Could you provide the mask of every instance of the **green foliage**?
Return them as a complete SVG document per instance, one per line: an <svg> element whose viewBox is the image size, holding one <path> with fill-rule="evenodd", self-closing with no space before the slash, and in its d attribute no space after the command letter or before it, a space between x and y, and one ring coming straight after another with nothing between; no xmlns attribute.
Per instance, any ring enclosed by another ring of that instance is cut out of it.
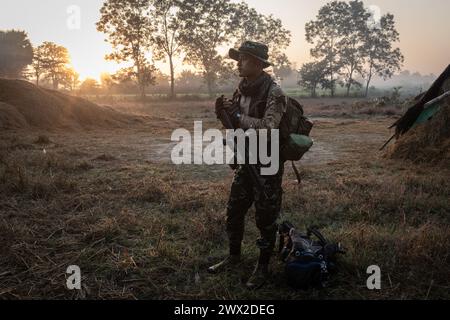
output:
<svg viewBox="0 0 450 320"><path fill-rule="evenodd" d="M234 24L232 23L235 12L233 6L229 0L186 0L182 2L182 9L179 16L182 26L180 35L186 55L185 59L188 63L192 64L202 73L208 88L209 95L212 95L216 83L218 79L229 73L231 66L225 63L223 57L218 53L218 48L230 43L231 36L235 30Z"/></svg>
<svg viewBox="0 0 450 320"><path fill-rule="evenodd" d="M331 89L331 95L334 96L337 78L334 76L340 71L341 67L339 60L339 55L338 44L344 36L339 27L344 22L340 21L345 17L344 11L345 12L347 4L345 2L333 1L320 8L319 12L315 20L307 23L305 27L307 42L315 46L311 50L311 56L319 61L323 61L327 64L328 70L328 80L326 83L327 88Z"/></svg>
<svg viewBox="0 0 450 320"><path fill-rule="evenodd" d="M306 23L306 40L313 45L310 55L318 61L327 65L326 77L322 81L323 87L329 89L334 97L337 83L341 83L346 88L348 96L352 87L362 88L362 84L354 79L357 74L366 79L366 96L372 77L376 74L386 79L392 77L395 71L399 70L404 59L399 48L393 48L393 43L399 40L399 35L395 28L394 18L393 14L385 14L378 23L370 23L373 19L372 15L364 6L363 1L355 0L350 2L336 1L328 3L321 8L315 20Z"/></svg>
<svg viewBox="0 0 450 320"><path fill-rule="evenodd" d="M37 86L39 85L39 81L42 76L51 81L53 85L53 89L58 89L61 83L66 88L72 90L78 83L78 79L79 75L69 66L70 60L68 50L64 47L51 42L43 42L41 45L34 49L34 56L32 66L32 73L35 77Z"/></svg>
<svg viewBox="0 0 450 320"><path fill-rule="evenodd" d="M170 71L171 95L172 99L175 95L175 69L173 61L174 57L180 54L182 47L181 38L180 40L181 24L179 20L180 1L176 0L153 0L152 16L152 20L156 27L152 34L152 42L153 54L156 59L170 62L169 63Z"/></svg>
<svg viewBox="0 0 450 320"><path fill-rule="evenodd" d="M404 60L399 48L393 48L393 43L399 40L399 34L395 27L394 16L391 14L387 14L381 18L379 25L368 29L364 49L364 55L366 56L368 65L368 75L365 95L367 96L369 85L373 75L377 75L385 79L391 78L395 71L399 71Z"/></svg>
<svg viewBox="0 0 450 320"><path fill-rule="evenodd" d="M401 86L399 87L394 87L391 96L391 101L395 104L401 103L400 102L401 94L400 90L401 92L402 87Z"/></svg>
<svg viewBox="0 0 450 320"><path fill-rule="evenodd" d="M219 53L220 49L227 45L239 43L249 39L263 42L271 48L271 59L274 64L274 70L277 75L289 74L292 70L287 57L283 52L290 43L290 32L282 27L281 20L275 18L271 15L267 16L260 14L254 9L243 3L235 3L229 0L106 0L101 9L101 17L97 25L97 30L106 34L107 40L113 47L113 52L106 58L120 62L133 62L134 69L143 94L148 81L146 74L149 65L148 56L150 52L153 59L169 62L170 71L171 97L175 95L175 75L174 57L179 56L183 52L185 62L197 68L207 86L209 94L212 95L219 82L226 82L231 79L234 72L234 65Z"/></svg>
<svg viewBox="0 0 450 320"><path fill-rule="evenodd" d="M139 70L135 67L129 67L120 69L112 78L117 81L121 83L127 82L131 82L145 88L156 83L156 76L157 70L154 65L147 63L143 64Z"/></svg>
<svg viewBox="0 0 450 320"><path fill-rule="evenodd" d="M305 88L311 92L311 97L316 97L316 90L318 85L322 83L322 87L326 87L326 83L324 81L324 76L326 75L327 67L326 62L322 61L318 62L305 63L299 71L300 79L298 83L300 86Z"/></svg>
<svg viewBox="0 0 450 320"><path fill-rule="evenodd" d="M246 3L242 2L235 5L235 13L233 17L233 25L235 26L236 46L238 46L245 41L249 39L266 44L270 50L270 59L273 64L275 74L282 77L287 75L286 73L291 72L290 65L291 65L284 51L289 45L291 41L291 32L283 27L282 21L276 18L272 15L264 15L257 12L254 8L250 8Z"/></svg>
<svg viewBox="0 0 450 320"><path fill-rule="evenodd" d="M338 44L338 49L340 53L340 63L342 67L341 71L343 84L347 90L347 96L349 96L352 85L359 87L362 85L354 79L355 74L358 73L363 76L364 72L364 67L365 57L364 53L365 39L367 35L368 21L371 16L369 12L365 9L362 1L355 0L348 3L346 9L343 13L344 17L340 21L342 22L341 29L344 36Z"/></svg>
<svg viewBox="0 0 450 320"><path fill-rule="evenodd" d="M0 31L0 77L20 78L25 68L32 63L33 53L32 46L26 32L22 31L11 30L9 31Z"/></svg>
<svg viewBox="0 0 450 320"><path fill-rule="evenodd" d="M98 93L99 88L99 84L95 79L87 78L87 79L83 81L83 82L80 86L80 92L84 94L94 94Z"/></svg>
<svg viewBox="0 0 450 320"><path fill-rule="evenodd" d="M141 90L141 95L144 96L146 87L152 82L149 79L149 70L153 68L148 61L146 54L151 46L151 34L156 30L151 18L151 9L147 0L109 0L104 2L103 6L100 11L101 17L97 25L97 30L106 34L107 40L113 47L113 52L105 58L119 63L132 61L133 65L133 72L136 76L139 85Z"/></svg>

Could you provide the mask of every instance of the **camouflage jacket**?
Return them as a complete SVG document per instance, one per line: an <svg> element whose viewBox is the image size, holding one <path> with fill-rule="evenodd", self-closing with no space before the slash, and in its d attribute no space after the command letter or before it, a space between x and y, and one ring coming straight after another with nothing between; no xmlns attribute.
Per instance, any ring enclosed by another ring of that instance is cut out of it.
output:
<svg viewBox="0 0 450 320"><path fill-rule="evenodd" d="M254 97L248 97L244 96L237 90L233 98L239 103L241 111L240 123L240 127L245 130L252 128L257 130L260 129L278 129L283 115L285 113L287 104L287 97L279 85L272 80L268 83L263 85L258 95Z"/></svg>

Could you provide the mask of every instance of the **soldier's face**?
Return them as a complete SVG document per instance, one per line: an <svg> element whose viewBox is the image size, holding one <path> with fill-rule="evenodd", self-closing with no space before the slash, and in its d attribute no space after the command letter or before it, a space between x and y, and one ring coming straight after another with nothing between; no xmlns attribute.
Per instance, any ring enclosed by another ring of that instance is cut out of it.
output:
<svg viewBox="0 0 450 320"><path fill-rule="evenodd" d="M240 77L252 77L257 76L261 73L263 69L262 64L259 60L249 55L245 54L240 54L237 66L238 66L239 74Z"/></svg>

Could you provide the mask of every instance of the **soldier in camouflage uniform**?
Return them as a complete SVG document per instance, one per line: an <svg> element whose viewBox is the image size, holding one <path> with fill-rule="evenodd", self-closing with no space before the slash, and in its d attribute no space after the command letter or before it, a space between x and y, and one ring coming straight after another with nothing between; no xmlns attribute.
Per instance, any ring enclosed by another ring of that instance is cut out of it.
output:
<svg viewBox="0 0 450 320"><path fill-rule="evenodd" d="M282 180L284 168L284 163L280 161L280 166L277 174L270 176L263 176L265 193L267 197L254 185L252 180L242 166L237 167L234 177L227 207L227 231L229 239L229 256L223 261L209 268L208 272L215 273L224 268L236 266L240 260L242 238L243 240L245 215L254 202L256 211L256 224L262 237L256 241L260 251L258 262L252 275L247 283L247 288L257 288L264 284L268 275L268 265L276 243L277 219L281 208L282 196ZM225 101L218 99L216 103L217 114L222 108L226 110L235 125L245 130L252 128L256 130L261 129L278 129L282 117L286 109L286 97L282 90L264 70L271 65L268 61L268 46L256 42L246 41L242 45L239 50L231 49L229 53L230 57L238 62L239 76L243 78L232 100Z"/></svg>

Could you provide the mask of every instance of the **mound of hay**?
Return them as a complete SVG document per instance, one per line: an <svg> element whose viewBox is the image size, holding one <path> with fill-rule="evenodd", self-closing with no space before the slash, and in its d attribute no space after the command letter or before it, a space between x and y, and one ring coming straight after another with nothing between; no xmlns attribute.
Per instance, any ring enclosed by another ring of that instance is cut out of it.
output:
<svg viewBox="0 0 450 320"><path fill-rule="evenodd" d="M400 137L394 145L393 144L386 154L386 157L397 159L408 159L418 163L443 164L441 165L450 166L450 98L447 98L437 113L430 120L411 129L405 134Z"/></svg>
<svg viewBox="0 0 450 320"><path fill-rule="evenodd" d="M120 127L143 121L137 117L121 113L109 107L99 106L84 99L64 94L59 92L38 87L31 83L19 80L14 80L0 79L0 129L16 129L20 128L33 127L45 129L66 128L111 127Z"/></svg>

